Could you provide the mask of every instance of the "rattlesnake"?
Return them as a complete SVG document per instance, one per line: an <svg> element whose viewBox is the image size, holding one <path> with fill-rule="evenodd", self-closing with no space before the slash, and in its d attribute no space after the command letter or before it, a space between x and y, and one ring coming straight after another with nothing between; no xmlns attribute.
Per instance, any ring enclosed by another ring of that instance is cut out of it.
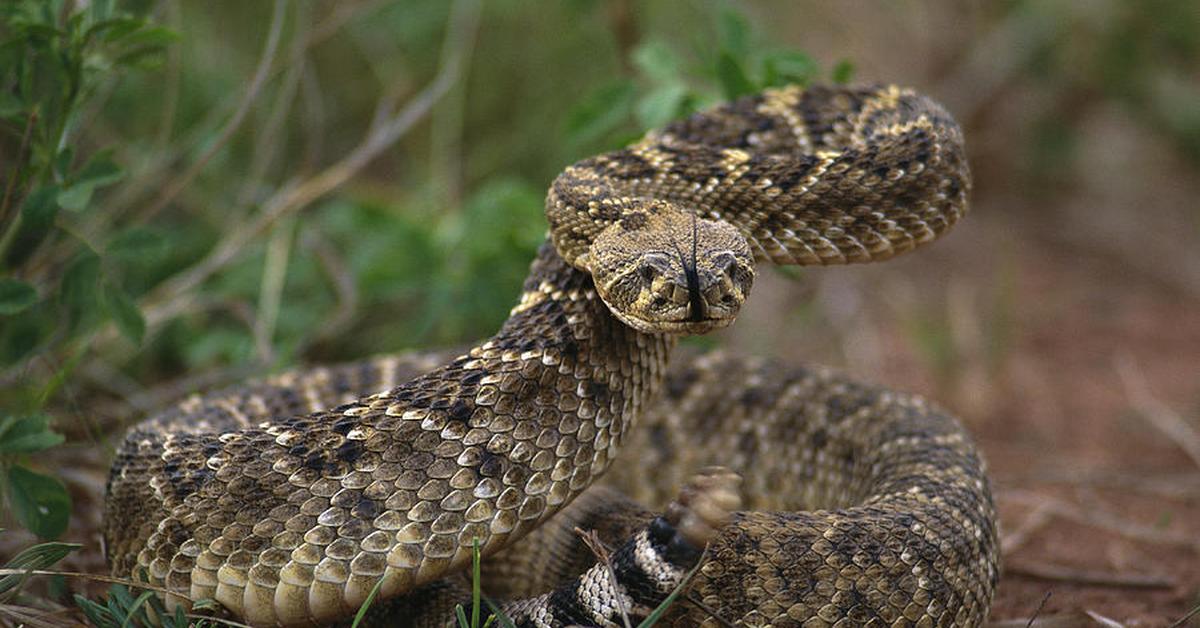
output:
<svg viewBox="0 0 1200 628"><path fill-rule="evenodd" d="M493 595L526 599L505 607L521 625L603 624L643 612L675 586L708 542L707 553L688 585L689 604L676 604L663 623L741 622L745 625L977 625L983 621L996 582L998 553L993 508L981 461L960 425L919 398L859 384L831 373L714 355L690 359L667 374L667 360L678 334L702 333L733 321L753 282L755 262L830 264L885 259L938 237L964 213L969 180L959 128L939 105L900 87L792 87L743 98L650 133L635 145L574 164L555 180L546 199L551 242L541 248L510 317L495 336L465 353L436 363L406 356L301 372L192 399L131 429L113 462L106 507L105 548L115 574L143 578L192 599L213 598L251 624L321 624L348 617L378 584L377 610L389 624L439 625L460 593L454 575L468 565L475 542L487 557L483 585ZM745 477L740 493L748 508L721 526L736 502L726 473L702 474L660 518L604 487L588 488L621 455L609 479L629 495L661 506L693 470L722 463ZM596 529L616 549L609 565L582 548L574 527Z"/></svg>

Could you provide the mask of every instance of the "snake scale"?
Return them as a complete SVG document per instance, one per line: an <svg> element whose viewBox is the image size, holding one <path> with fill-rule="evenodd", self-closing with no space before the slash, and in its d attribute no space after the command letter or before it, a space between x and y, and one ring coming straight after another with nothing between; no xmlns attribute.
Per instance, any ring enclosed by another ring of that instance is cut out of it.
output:
<svg viewBox="0 0 1200 628"><path fill-rule="evenodd" d="M577 162L554 180L546 200L551 237L535 258L517 304L497 335L459 355L395 355L349 365L300 371L192 398L130 429L110 470L104 536L112 573L150 581L187 599L213 598L239 620L255 625L324 625L350 618L378 584L370 617L384 625L445 626L454 603L464 601L463 575L477 542L484 555L483 585L519 626L621 625L621 614L640 618L688 577L685 592L658 625L833 626L974 626L984 621L999 571L995 516L982 459L959 423L918 397L862 384L830 372L714 353L667 362L679 335L703 333L731 323L749 293L757 262L816 265L883 260L937 238L965 212L970 180L960 130L939 104L896 86L790 86L748 96L678 121L625 148ZM594 530L593 547L584 544L575 529Z"/></svg>

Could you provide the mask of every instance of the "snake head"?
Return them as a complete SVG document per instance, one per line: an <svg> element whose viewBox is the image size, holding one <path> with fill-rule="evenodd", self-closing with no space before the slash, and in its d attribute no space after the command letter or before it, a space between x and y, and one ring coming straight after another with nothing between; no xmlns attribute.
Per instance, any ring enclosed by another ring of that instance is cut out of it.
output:
<svg viewBox="0 0 1200 628"><path fill-rule="evenodd" d="M617 318L642 332L687 335L703 334L731 324L753 285L754 263L749 244L737 229L728 223L697 218L696 214L659 201L651 201L630 211L599 233L588 252L586 262L599 295Z"/></svg>

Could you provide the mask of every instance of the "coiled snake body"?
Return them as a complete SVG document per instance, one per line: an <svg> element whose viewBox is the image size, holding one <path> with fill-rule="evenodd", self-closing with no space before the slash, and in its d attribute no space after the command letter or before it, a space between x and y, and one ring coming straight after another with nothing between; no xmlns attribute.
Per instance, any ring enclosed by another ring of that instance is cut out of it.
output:
<svg viewBox="0 0 1200 628"><path fill-rule="evenodd" d="M666 369L675 336L728 325L751 288L755 263L828 264L885 259L941 235L964 213L969 180L959 129L941 107L911 91L890 87L788 87L748 97L675 123L631 146L572 165L554 183L546 200L551 238L535 259L519 302L498 334L466 353L440 362L409 356L301 372L193 399L130 430L112 467L106 513L106 548L114 573L147 579L192 599L213 598L251 625L325 624L352 616L378 582L377 612L388 624L442 625L461 594L457 579L477 542L486 556L484 589L512 601L504 608L519 625L615 624L621 614L642 615L701 563L665 620L666 625L887 626L979 625L986 615L998 572L994 512L982 464L963 428L919 398L862 385L827 372L708 354ZM610 561L597 561L571 530L592 529L615 550ZM744 480L736 494L728 473L696 470L715 463L734 469ZM657 518L629 498L660 507L684 484L688 485ZM625 494L591 484L619 459L605 480Z"/></svg>

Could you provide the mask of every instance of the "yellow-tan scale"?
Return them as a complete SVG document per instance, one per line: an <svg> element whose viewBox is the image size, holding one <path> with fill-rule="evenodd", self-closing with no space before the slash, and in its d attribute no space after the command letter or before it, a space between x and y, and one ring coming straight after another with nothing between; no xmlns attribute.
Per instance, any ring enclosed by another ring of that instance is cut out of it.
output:
<svg viewBox="0 0 1200 628"><path fill-rule="evenodd" d="M212 597L251 623L302 623L326 621L353 613L381 577L381 596L394 596L468 564L476 539L486 553L537 525L605 470L638 408L648 400L662 376L671 339L642 334L616 322L596 296L588 276L564 265L548 245L533 266L520 302L499 334L446 365L390 391L311 415L273 419L257 426L218 433L132 431L113 466L106 529L107 547L116 573L140 575L196 599Z"/></svg>

